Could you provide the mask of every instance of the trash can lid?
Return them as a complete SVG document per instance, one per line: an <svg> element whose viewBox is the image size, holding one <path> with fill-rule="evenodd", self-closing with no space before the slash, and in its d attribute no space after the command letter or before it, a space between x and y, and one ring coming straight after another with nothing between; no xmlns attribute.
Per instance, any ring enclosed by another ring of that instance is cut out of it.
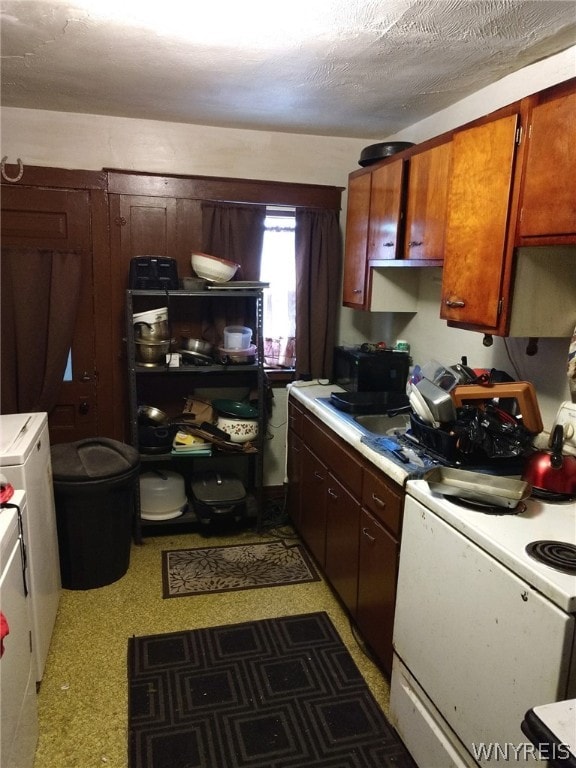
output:
<svg viewBox="0 0 576 768"><path fill-rule="evenodd" d="M115 477L128 472L139 465L140 459L138 451L131 446L108 438L88 438L76 442L52 445L51 450L52 473L55 480L83 482Z"/></svg>

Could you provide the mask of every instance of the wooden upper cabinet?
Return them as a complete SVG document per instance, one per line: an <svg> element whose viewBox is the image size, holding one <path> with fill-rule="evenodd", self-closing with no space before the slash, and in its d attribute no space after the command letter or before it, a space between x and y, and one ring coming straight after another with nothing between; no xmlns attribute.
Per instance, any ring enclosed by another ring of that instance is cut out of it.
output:
<svg viewBox="0 0 576 768"><path fill-rule="evenodd" d="M448 192L450 177L452 150L451 141L414 155L409 159L409 177L406 210L406 223L403 252L403 259L411 261L442 261L444 256L444 245Z"/></svg>
<svg viewBox="0 0 576 768"><path fill-rule="evenodd" d="M403 213L404 195L404 185L406 174L406 160L398 159L375 168L371 173L372 177L369 212L368 239L368 261L379 260L394 260L398 255L400 239L402 234L401 226Z"/></svg>
<svg viewBox="0 0 576 768"><path fill-rule="evenodd" d="M367 173L357 176L351 176L349 181L346 226L344 271L343 278L343 305L354 308L364 308L366 293L366 268L368 233L368 223L371 187L371 174Z"/></svg>
<svg viewBox="0 0 576 768"><path fill-rule="evenodd" d="M563 244L566 236L572 236L571 243L576 233L576 195L574 191L576 171L576 94L572 83L572 93L554 92L547 99L535 97L533 101L538 101L529 112L526 141L527 141L525 165L523 174L518 232L519 244L536 244L533 238L547 238L546 242L554 243L548 238L558 238L557 243Z"/></svg>
<svg viewBox="0 0 576 768"><path fill-rule="evenodd" d="M451 179L449 190L442 289L441 317L456 324L478 327L489 333L498 331L500 318L510 277L506 247L519 115L513 114L455 133L453 138Z"/></svg>

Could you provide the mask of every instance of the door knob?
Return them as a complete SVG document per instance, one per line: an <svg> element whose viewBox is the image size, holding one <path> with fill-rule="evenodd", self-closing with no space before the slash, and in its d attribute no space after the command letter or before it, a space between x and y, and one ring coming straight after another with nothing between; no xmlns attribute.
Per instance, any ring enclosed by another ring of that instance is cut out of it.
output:
<svg viewBox="0 0 576 768"><path fill-rule="evenodd" d="M86 415L89 411L90 407L88 402L86 401L81 401L79 407L79 413L82 415Z"/></svg>

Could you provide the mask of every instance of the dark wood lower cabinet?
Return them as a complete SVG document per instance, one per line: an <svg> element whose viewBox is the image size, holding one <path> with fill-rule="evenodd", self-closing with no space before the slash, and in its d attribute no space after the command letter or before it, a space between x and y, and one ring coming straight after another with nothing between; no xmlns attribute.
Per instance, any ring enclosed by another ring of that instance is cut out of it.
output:
<svg viewBox="0 0 576 768"><path fill-rule="evenodd" d="M326 497L328 482L328 472L326 466L304 445L302 471L300 532L305 542L320 566L325 567L326 519Z"/></svg>
<svg viewBox="0 0 576 768"><path fill-rule="evenodd" d="M329 474L326 503L326 547L325 570L327 577L352 615L356 617L358 578L358 568L360 504L352 495L333 475Z"/></svg>
<svg viewBox="0 0 576 768"><path fill-rule="evenodd" d="M352 617L383 670L390 675L392 660L392 638L404 494L403 489L387 477L319 420L289 400L288 456L288 508L292 521L333 588Z"/></svg>
<svg viewBox="0 0 576 768"><path fill-rule="evenodd" d="M391 675L392 661L392 638L399 552L399 543L370 513L362 508L360 522L360 534L358 587L357 624L363 636L387 672Z"/></svg>

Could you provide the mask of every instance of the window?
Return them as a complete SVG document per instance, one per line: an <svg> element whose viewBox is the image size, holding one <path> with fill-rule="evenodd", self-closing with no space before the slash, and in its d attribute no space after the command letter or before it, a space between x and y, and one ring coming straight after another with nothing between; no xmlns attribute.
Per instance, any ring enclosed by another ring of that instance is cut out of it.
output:
<svg viewBox="0 0 576 768"><path fill-rule="evenodd" d="M294 352L296 307L295 234L295 212L293 208L279 208L268 206L267 211L261 261L260 279L271 284L264 291L263 327L264 331L264 354L266 366L272 368L293 368L295 364Z"/></svg>

